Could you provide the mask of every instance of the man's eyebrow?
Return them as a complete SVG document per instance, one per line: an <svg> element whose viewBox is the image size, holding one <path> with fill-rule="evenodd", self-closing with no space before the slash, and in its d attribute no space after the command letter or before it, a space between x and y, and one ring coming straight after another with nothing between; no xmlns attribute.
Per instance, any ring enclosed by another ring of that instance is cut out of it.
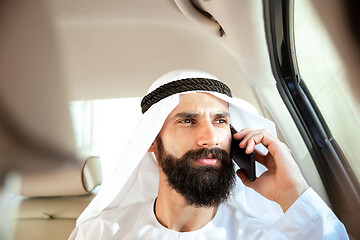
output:
<svg viewBox="0 0 360 240"><path fill-rule="evenodd" d="M181 112L176 114L175 113L174 118L194 118L200 115L198 114L200 113L192 112ZM214 117L217 118L228 118L230 117L230 113L228 112L217 112L211 115Z"/></svg>
<svg viewBox="0 0 360 240"><path fill-rule="evenodd" d="M174 118L194 118L198 116L200 114L193 112L181 112L176 114L175 113Z"/></svg>
<svg viewBox="0 0 360 240"><path fill-rule="evenodd" d="M228 112L218 112L220 113L215 113L214 116L216 118L229 118L230 117L230 113Z"/></svg>

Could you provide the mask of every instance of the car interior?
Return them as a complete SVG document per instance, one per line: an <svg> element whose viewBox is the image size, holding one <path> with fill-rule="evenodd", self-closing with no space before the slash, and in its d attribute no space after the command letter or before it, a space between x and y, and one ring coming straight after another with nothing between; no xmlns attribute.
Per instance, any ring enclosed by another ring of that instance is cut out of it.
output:
<svg viewBox="0 0 360 240"><path fill-rule="evenodd" d="M349 1L336 0L329 4L319 0L226 0L120 0L97 1L93 0L49 0L17 1L4 0L0 4L0 239L67 239L75 227L76 219L106 183L111 180L111 172L125 145L121 140L132 133L141 114L140 101L153 81L165 73L177 69L196 69L215 75L231 88L233 96L243 99L255 106L261 115L275 122L278 138L288 145L307 182L330 207L345 226L351 239L360 239L360 162L357 152L360 146L359 128L360 124L359 76L360 44L358 29L348 22L358 21L348 9L359 9L358 5L351 6Z"/></svg>

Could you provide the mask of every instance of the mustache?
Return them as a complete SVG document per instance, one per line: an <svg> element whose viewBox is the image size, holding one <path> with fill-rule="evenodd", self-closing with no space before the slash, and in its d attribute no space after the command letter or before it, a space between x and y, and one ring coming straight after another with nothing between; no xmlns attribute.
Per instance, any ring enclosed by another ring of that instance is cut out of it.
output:
<svg viewBox="0 0 360 240"><path fill-rule="evenodd" d="M178 159L181 160L186 160L190 161L191 160L197 160L207 158L211 158L221 160L219 161L224 162L226 163L231 162L231 158L229 154L225 150L218 148L199 148L201 149L196 149L187 151L183 156Z"/></svg>

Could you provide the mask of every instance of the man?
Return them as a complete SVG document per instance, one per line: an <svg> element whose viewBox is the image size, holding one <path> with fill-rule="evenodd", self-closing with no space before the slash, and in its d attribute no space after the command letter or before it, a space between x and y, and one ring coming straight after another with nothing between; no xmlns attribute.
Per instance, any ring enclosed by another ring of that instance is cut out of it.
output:
<svg viewBox="0 0 360 240"><path fill-rule="evenodd" d="M143 117L113 177L112 185L106 185L77 221L77 227L69 239L348 239L345 228L326 205L306 183L287 147L273 136L274 128L272 123L254 114L253 108L246 103L232 98L230 89L211 75L196 71L180 70L166 74L153 84L142 102ZM266 167L263 174L251 183L240 169L236 172L239 178L235 176L234 168L230 155L232 137L242 141L238 146L248 153L255 151L257 161ZM242 130L232 136L229 125ZM263 145L266 149L258 149L258 145ZM157 164L150 153L156 156Z"/></svg>

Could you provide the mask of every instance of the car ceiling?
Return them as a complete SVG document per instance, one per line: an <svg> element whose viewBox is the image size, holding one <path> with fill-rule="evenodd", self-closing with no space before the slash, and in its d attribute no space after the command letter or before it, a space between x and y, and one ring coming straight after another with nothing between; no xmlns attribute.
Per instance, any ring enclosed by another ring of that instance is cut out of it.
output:
<svg viewBox="0 0 360 240"><path fill-rule="evenodd" d="M1 41L0 48L0 75L5 77L0 79L0 109L2 116L0 124L6 131L0 132L11 143L13 136L18 136L16 144L29 149L35 146L56 146L54 152L76 152L73 135L72 125L67 101L132 97L143 97L154 80L168 71L185 68L202 70L213 74L229 85L235 96L245 99L257 107L264 115L281 110L281 100L276 92L275 81L272 75L266 44L264 29L262 1L258 0L198 1L199 6L211 13L224 29L226 36L220 37L217 24L201 16L187 1L133 0L123 1L67 0L39 0L19 3L9 0L1 1L0 28ZM259 99L266 104L271 102L273 106L263 107ZM15 155L22 151L14 150Z"/></svg>
<svg viewBox="0 0 360 240"><path fill-rule="evenodd" d="M199 6L209 13L217 20L227 35L220 37L217 24L200 14L189 1L137 0L108 1L82 0L75 1L65 0L61 1L49 0L50 16L55 26L62 66L64 71L64 77L68 86L70 100L77 100L143 96L152 82L161 75L174 69L196 69L210 72L224 81L232 88L234 95L245 99L258 106L256 98L253 94L253 87L275 84L271 71L267 50L264 30L262 1L247 0L239 1L234 0L224 1L197 1Z"/></svg>

